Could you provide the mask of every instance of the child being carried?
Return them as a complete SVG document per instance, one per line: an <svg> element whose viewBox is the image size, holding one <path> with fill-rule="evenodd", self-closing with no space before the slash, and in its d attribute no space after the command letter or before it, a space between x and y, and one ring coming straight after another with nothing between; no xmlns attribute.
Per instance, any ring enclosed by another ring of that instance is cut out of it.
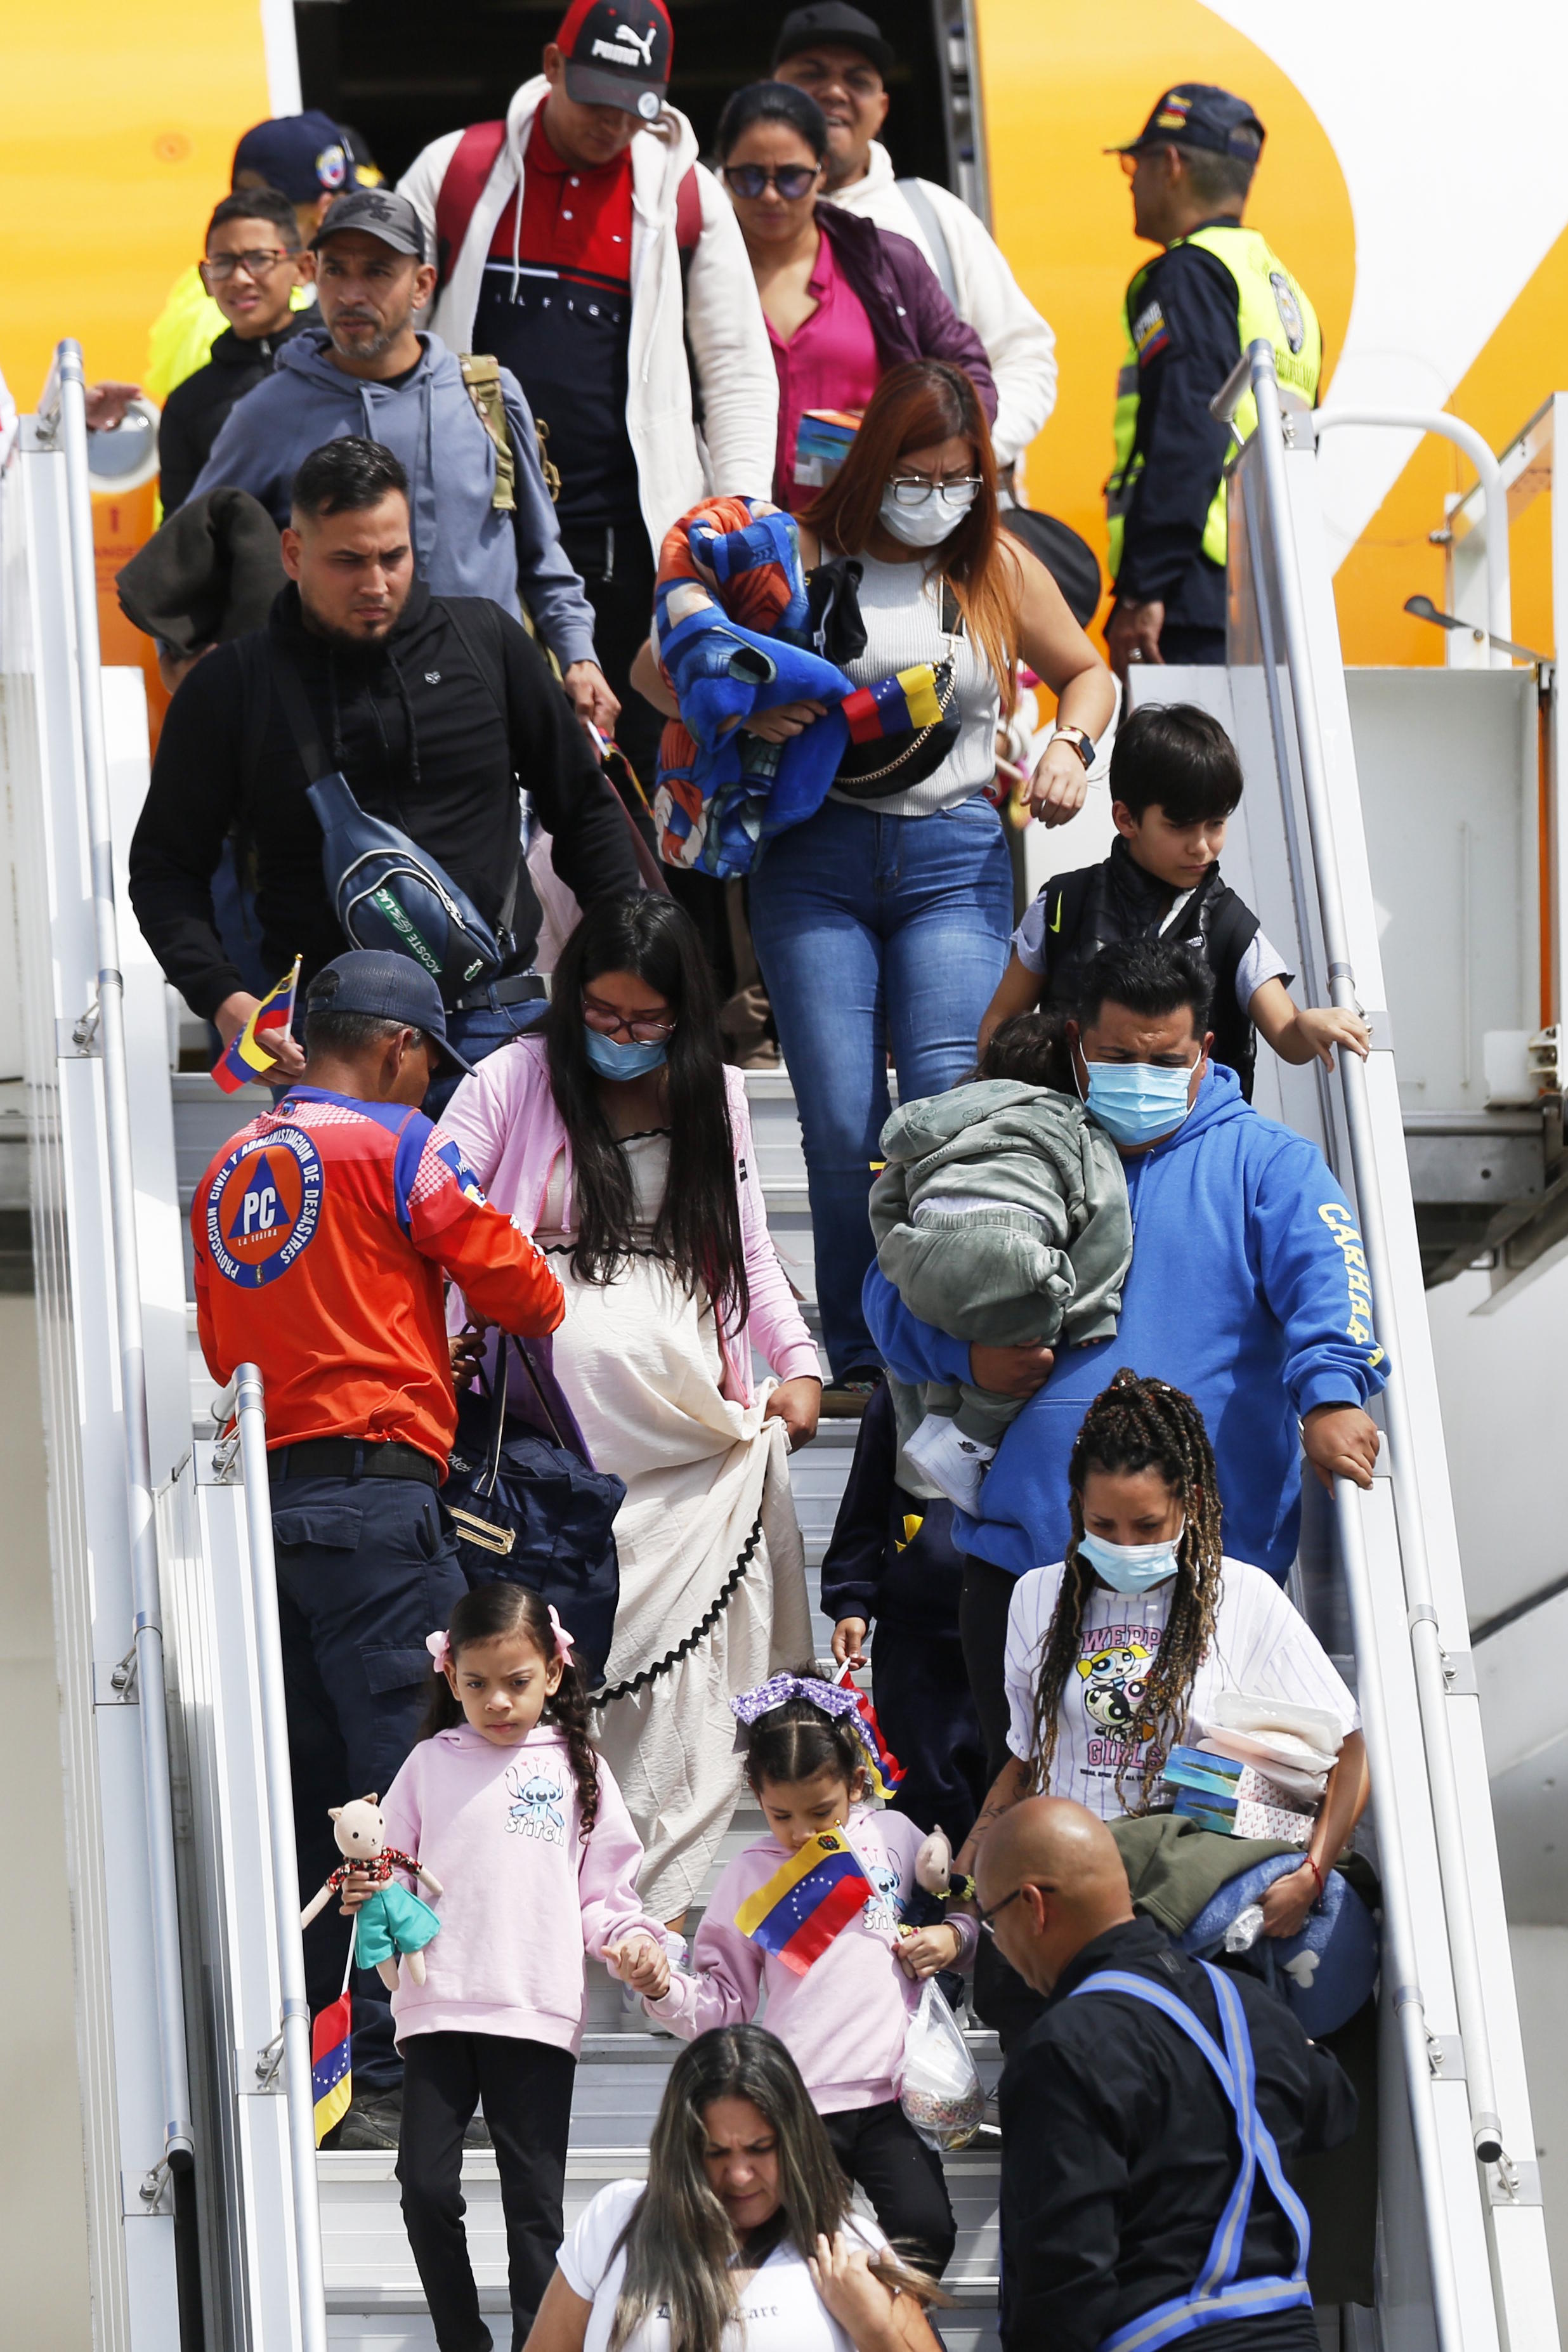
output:
<svg viewBox="0 0 1568 2352"><path fill-rule="evenodd" d="M1114 1336L1131 1247L1131 1218L1120 1156L1075 1097L1059 1015L1028 1012L1004 1023L992 1036L971 1082L899 1108L882 1131L886 1167L871 1190L869 1207L879 1267L912 1314L960 1340L991 1346L1083 1345ZM965 1383L910 1386L889 1376L904 1460L931 1487L974 1516L985 1468L1025 1400Z"/></svg>

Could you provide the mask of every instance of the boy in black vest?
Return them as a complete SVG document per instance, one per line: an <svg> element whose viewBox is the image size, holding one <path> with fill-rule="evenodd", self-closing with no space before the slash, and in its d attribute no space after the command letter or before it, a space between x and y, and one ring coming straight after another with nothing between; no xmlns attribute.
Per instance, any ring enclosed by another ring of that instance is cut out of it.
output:
<svg viewBox="0 0 1568 2352"><path fill-rule="evenodd" d="M1075 1004L1080 972L1101 949L1131 939L1157 937L1187 944L1205 958L1215 976L1213 1056L1237 1071L1246 1098L1252 1097L1256 1028L1282 1060L1305 1065L1316 1055L1330 1068L1336 1042L1365 1055L1371 1044L1367 1024L1347 1010L1296 1007L1287 989L1291 975L1251 910L1222 879L1217 861L1229 817L1240 801L1244 782L1235 746L1215 719L1194 705L1152 703L1131 714L1118 733L1110 768L1112 814L1119 838L1102 863L1050 878L1014 933L1009 963L980 1027L980 1049L1000 1022L1039 1004Z"/></svg>

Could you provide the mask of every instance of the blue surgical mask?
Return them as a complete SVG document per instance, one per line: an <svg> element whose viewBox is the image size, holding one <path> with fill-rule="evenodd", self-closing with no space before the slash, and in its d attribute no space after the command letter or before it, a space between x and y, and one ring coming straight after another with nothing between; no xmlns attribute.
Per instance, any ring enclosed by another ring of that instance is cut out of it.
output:
<svg viewBox="0 0 1568 2352"><path fill-rule="evenodd" d="M1112 1543L1086 1532L1079 1540L1079 1557L1087 1560L1102 1581L1124 1596L1136 1597L1176 1574L1176 1556L1185 1522L1168 1540L1139 1546L1125 1546Z"/></svg>
<svg viewBox="0 0 1568 2352"><path fill-rule="evenodd" d="M1188 1090L1194 1075L1189 1067L1172 1068L1153 1064L1119 1064L1088 1063L1087 1108L1116 1143L1131 1148L1145 1147L1175 1130L1189 1115Z"/></svg>
<svg viewBox="0 0 1568 2352"><path fill-rule="evenodd" d="M584 1033L588 1061L596 1073L610 1080L625 1082L643 1076L665 1065L668 1057L668 1042L663 1040L646 1041L633 1040L623 1042L585 1026Z"/></svg>

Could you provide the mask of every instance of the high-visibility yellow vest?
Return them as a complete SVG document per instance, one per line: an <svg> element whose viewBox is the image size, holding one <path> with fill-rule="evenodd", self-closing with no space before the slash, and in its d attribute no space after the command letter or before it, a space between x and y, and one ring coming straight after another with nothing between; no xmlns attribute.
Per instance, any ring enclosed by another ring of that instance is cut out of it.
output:
<svg viewBox="0 0 1568 2352"><path fill-rule="evenodd" d="M1237 355L1259 339L1272 343L1279 383L1287 398L1310 408L1316 403L1322 365L1322 334L1310 299L1260 233L1236 223L1202 226L1174 244L1201 247L1223 264L1237 288ZM1127 350L1119 379L1114 420L1114 464L1106 489L1111 579L1116 577L1121 561L1125 516L1144 462L1137 445L1141 356L1165 327L1157 301L1146 304L1143 299L1153 260L1134 275L1123 301ZM1210 502L1201 543L1204 554L1223 566L1226 553L1226 485L1222 476ZM1249 390L1236 409L1233 431L1238 443L1257 425L1256 404Z"/></svg>

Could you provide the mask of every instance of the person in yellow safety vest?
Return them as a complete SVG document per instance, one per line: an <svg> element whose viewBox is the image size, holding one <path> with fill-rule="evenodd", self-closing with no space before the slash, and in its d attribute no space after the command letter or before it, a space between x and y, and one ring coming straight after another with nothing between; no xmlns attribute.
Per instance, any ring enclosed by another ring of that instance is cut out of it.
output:
<svg viewBox="0 0 1568 2352"><path fill-rule="evenodd" d="M231 192L269 188L288 197L295 207L301 247L308 247L331 200L349 187L379 185L383 177L357 136L316 110L292 116L271 119L248 129L237 145L231 173ZM213 344L228 322L204 286L198 264L193 263L177 278L151 331L142 387L161 405L176 385L207 363ZM310 286L296 289L294 308L308 308L314 299Z"/></svg>
<svg viewBox="0 0 1568 2352"><path fill-rule="evenodd" d="M1165 249L1133 276L1124 299L1125 356L1118 385L1113 468L1107 485L1110 569L1116 600L1106 632L1111 663L1124 685L1130 662L1222 664L1226 655L1226 462L1234 436L1210 415L1209 404L1246 348L1259 338L1271 343L1286 403L1310 408L1316 404L1322 363L1321 332L1308 295L1258 231L1244 226L1242 215L1266 131L1247 102L1215 86L1188 83L1165 90L1136 140L1117 150L1132 187L1135 235ZM1250 394L1237 413L1237 436L1244 438L1256 420Z"/></svg>

